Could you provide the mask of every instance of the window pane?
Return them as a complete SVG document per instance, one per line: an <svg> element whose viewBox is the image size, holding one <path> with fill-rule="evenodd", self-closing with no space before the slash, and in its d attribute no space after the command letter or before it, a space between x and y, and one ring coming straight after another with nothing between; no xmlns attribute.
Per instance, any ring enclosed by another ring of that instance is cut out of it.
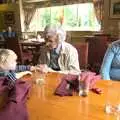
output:
<svg viewBox="0 0 120 120"><path fill-rule="evenodd" d="M39 17L38 15L39 19L39 22L37 26L38 28L36 29L40 30L44 30L43 29L46 25L50 23L50 7L46 8L43 8L39 9L38 14L39 12Z"/></svg>
<svg viewBox="0 0 120 120"><path fill-rule="evenodd" d="M58 6L60 7L52 7L51 10L51 22L52 24L56 24L61 25L63 21L64 15L64 7L62 6Z"/></svg>
<svg viewBox="0 0 120 120"><path fill-rule="evenodd" d="M31 22L29 27L30 29L30 31L34 31L38 30L42 31L47 24L51 23L61 25L65 28L64 29L72 31L76 30L77 31L99 31L101 27L101 26L98 22L95 15L94 6L92 3L85 3L81 4L77 4L69 5L59 6L43 8L38 8Z"/></svg>
<svg viewBox="0 0 120 120"><path fill-rule="evenodd" d="M78 29L81 30L94 31L98 30L96 31L100 30L100 26L96 18L94 10L94 7L92 3L86 3L82 4L79 4L78 7Z"/></svg>
<svg viewBox="0 0 120 120"><path fill-rule="evenodd" d="M67 5L65 6L64 7L64 23L63 27L67 30L71 30L76 28L77 26L77 5Z"/></svg>

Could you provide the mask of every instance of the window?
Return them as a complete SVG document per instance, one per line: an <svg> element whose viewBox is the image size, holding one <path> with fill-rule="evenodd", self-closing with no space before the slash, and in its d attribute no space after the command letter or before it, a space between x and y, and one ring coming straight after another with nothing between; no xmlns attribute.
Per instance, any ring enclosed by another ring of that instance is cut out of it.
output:
<svg viewBox="0 0 120 120"><path fill-rule="evenodd" d="M101 27L101 26L97 20L96 15L95 17L94 7L93 3L85 3L81 4L76 4L70 5L58 6L42 8L37 8L35 15L33 17L29 26L29 31L43 31L44 28L47 24L52 23L60 25L62 25L63 28L68 31L99 31Z"/></svg>

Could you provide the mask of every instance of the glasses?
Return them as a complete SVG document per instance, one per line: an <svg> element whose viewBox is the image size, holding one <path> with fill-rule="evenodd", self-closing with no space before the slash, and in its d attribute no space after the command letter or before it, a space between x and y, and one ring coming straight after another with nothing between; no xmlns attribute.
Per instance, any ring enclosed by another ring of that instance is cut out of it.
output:
<svg viewBox="0 0 120 120"><path fill-rule="evenodd" d="M51 42L52 43L56 41L57 37L57 35L56 34L52 35L48 35L46 34L45 33L44 38L46 42Z"/></svg>

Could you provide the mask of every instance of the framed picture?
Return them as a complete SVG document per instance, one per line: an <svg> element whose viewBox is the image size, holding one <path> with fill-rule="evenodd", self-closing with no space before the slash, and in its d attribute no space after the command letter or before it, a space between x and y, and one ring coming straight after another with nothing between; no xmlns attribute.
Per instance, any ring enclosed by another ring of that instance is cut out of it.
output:
<svg viewBox="0 0 120 120"><path fill-rule="evenodd" d="M9 24L7 25L11 24L15 24L15 16L13 11L7 11L9 12L5 12L4 15L4 20L5 24Z"/></svg>
<svg viewBox="0 0 120 120"><path fill-rule="evenodd" d="M110 18L120 18L120 0L110 0Z"/></svg>

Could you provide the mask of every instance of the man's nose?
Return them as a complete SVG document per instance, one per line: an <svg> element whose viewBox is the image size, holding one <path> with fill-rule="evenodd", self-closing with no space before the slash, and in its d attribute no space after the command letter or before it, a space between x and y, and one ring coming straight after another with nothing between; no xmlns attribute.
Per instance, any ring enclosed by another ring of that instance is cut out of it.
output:
<svg viewBox="0 0 120 120"><path fill-rule="evenodd" d="M50 42L46 42L46 46L49 46L50 44Z"/></svg>

